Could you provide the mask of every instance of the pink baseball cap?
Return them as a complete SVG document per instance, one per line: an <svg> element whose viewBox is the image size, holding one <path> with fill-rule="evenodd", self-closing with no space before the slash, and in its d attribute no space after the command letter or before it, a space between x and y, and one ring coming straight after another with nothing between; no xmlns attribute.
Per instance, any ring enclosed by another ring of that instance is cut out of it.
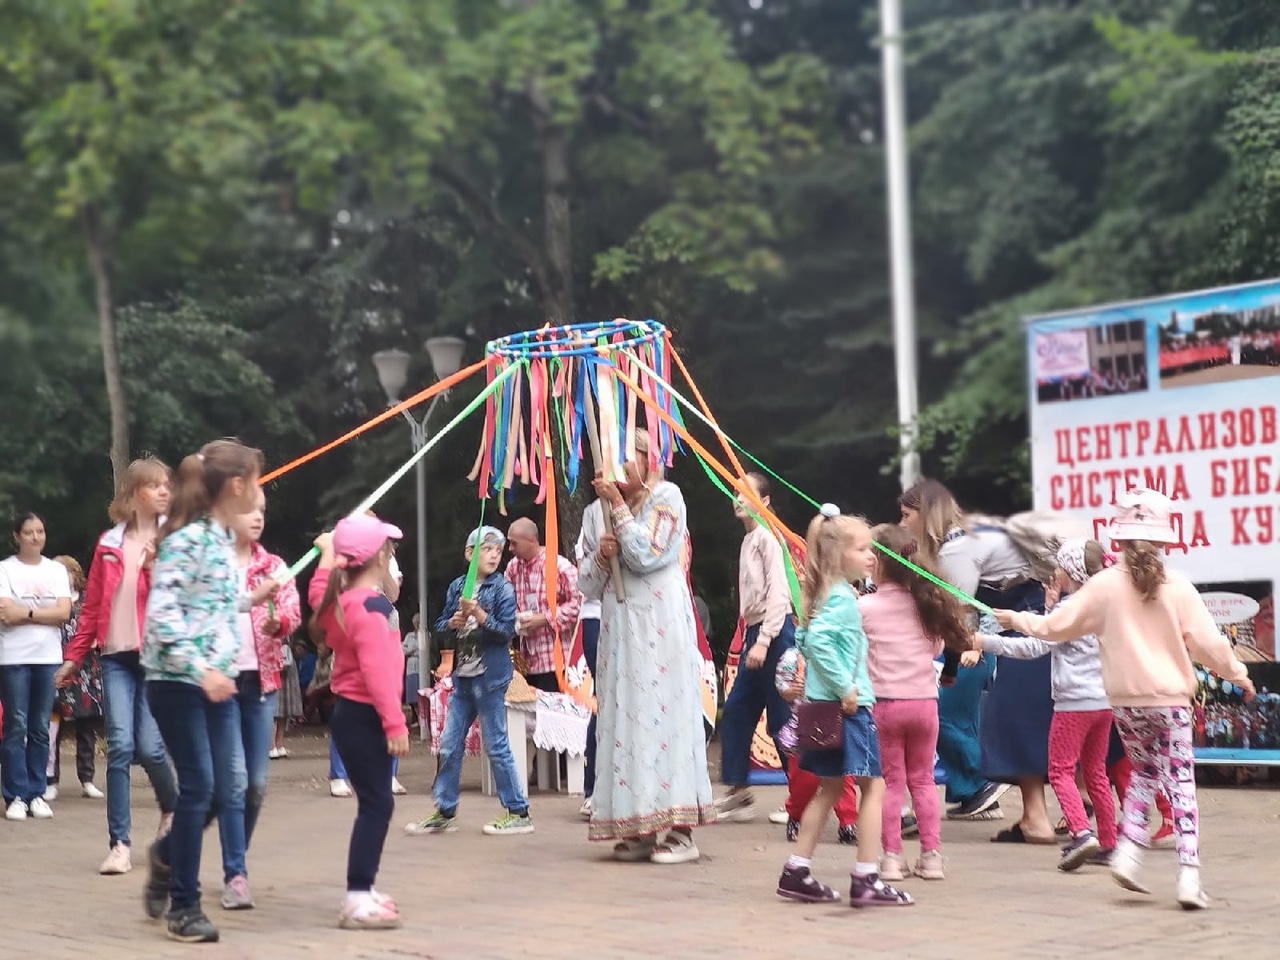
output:
<svg viewBox="0 0 1280 960"><path fill-rule="evenodd" d="M388 539L398 540L403 538L403 532L397 527L372 516L362 514L340 520L335 527L333 537L333 547L335 555L346 558L348 565L359 566L365 564L379 551Z"/></svg>

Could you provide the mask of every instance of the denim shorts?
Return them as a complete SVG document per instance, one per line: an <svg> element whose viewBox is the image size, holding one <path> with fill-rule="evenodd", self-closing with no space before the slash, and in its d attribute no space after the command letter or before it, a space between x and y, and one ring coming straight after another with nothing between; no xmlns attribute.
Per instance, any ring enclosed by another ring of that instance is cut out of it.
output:
<svg viewBox="0 0 1280 960"><path fill-rule="evenodd" d="M882 776L882 771L877 729L870 709L860 706L856 713L843 717L843 748L824 750L802 750L798 761L801 769L822 778L839 778L845 776L864 778L878 778Z"/></svg>

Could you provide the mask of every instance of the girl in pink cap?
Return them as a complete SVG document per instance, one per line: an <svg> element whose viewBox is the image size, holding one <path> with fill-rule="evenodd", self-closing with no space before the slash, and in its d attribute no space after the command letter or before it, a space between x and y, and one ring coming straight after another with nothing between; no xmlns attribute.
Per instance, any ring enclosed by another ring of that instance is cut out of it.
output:
<svg viewBox="0 0 1280 960"><path fill-rule="evenodd" d="M1172 528L1172 501L1158 492L1138 488L1121 496L1109 534L1124 550L1116 565L1089 578L1069 604L1060 605L1046 616L1003 610L994 611L1001 626L1057 643L1093 633L1097 635L1105 690L1134 770L1124 798L1121 836L1111 859L1111 875L1120 886L1143 894L1150 891L1140 882L1141 848L1147 844L1146 817L1158 788L1163 787L1172 804L1180 869L1176 900L1186 909L1203 909L1210 904L1199 879L1198 812L1194 776L1191 700L1197 685L1191 656L1243 690L1246 701L1255 695L1244 665L1236 659L1194 586L1183 574L1165 568L1160 549L1178 540Z"/></svg>
<svg viewBox="0 0 1280 960"><path fill-rule="evenodd" d="M349 847L346 898L339 921L345 930L399 927L402 922L395 902L373 888L394 806L392 791L393 760L408 753L408 730L400 704L404 661L397 631L391 627L392 603L380 588L389 575L393 542L403 536L398 528L366 514L342 519L333 532L315 540L323 555L309 587L309 601L315 612L315 621L334 653L331 688L337 698L331 726L333 739L359 804Z"/></svg>

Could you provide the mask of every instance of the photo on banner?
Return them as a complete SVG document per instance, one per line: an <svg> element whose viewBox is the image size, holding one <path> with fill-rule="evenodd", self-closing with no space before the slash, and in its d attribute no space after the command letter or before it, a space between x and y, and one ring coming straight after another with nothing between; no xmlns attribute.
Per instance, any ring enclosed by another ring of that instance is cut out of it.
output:
<svg viewBox="0 0 1280 960"><path fill-rule="evenodd" d="M1260 694L1254 703L1245 705L1238 689L1198 667L1196 758L1200 763L1280 764L1280 674L1274 630L1274 596L1280 546L1280 447L1277 443L1278 389L1260 389L1280 372L1275 340L1280 329L1280 280L1130 302L1027 318L1028 386L1034 509L1064 513L1085 522L1105 547L1113 503L1128 488L1155 488L1174 500L1177 541L1166 548L1165 563L1189 577L1200 589L1221 630L1246 666Z"/></svg>

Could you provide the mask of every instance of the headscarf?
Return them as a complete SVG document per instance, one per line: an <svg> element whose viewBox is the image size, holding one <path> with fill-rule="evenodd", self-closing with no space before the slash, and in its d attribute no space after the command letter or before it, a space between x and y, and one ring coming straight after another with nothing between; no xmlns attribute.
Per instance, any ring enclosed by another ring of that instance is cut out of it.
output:
<svg viewBox="0 0 1280 960"><path fill-rule="evenodd" d="M1083 584L1088 580L1089 576L1086 568L1085 551L1088 540L1081 538L1066 540L1059 547L1056 558L1058 566L1067 573L1071 580L1078 584Z"/></svg>

